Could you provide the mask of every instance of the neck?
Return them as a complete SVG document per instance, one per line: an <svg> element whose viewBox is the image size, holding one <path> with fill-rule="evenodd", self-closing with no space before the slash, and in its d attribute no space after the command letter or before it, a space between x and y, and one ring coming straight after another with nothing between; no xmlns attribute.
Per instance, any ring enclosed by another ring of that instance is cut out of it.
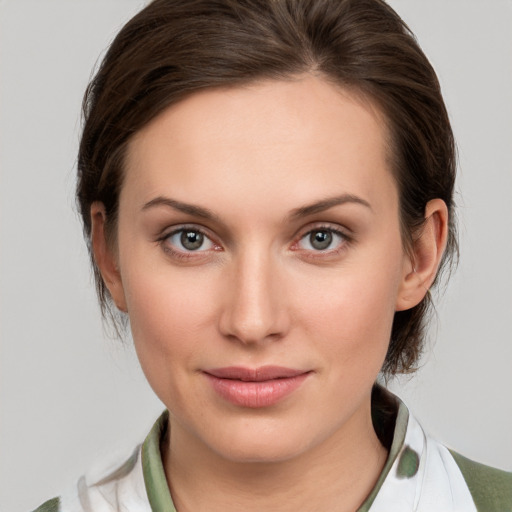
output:
<svg viewBox="0 0 512 512"><path fill-rule="evenodd" d="M240 462L225 459L210 449L175 421L171 420L170 434L166 439L162 448L165 470L175 505L179 512L227 512L272 510L282 512L301 510L336 510L340 512L352 512L358 509L373 488L386 461L387 451L379 441L372 425L370 407L362 415L360 411L339 430L316 446L290 459L276 462Z"/></svg>

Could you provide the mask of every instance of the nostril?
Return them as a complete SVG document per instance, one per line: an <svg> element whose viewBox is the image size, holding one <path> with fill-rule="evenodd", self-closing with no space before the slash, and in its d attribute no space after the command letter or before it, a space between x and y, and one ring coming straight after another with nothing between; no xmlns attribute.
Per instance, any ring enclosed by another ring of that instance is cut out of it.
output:
<svg viewBox="0 0 512 512"><path fill-rule="evenodd" d="M233 340L246 344L256 344L271 341L277 341L283 337L287 329L287 323L284 319L284 311L280 311L277 307L269 307L264 310L258 308L244 309L238 307L225 312L222 316L220 324L220 329L223 335Z"/></svg>

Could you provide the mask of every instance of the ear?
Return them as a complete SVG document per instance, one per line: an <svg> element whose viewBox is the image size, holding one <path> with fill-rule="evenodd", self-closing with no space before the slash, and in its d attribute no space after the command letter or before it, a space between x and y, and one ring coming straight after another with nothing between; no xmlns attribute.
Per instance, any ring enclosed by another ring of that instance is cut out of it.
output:
<svg viewBox="0 0 512 512"><path fill-rule="evenodd" d="M401 285L397 298L396 311L406 310L418 305L425 296L435 279L446 245L448 233L448 210L444 201L440 199L433 199L427 203L425 210L425 223L418 238L414 241L411 254L406 257Z"/></svg>
<svg viewBox="0 0 512 512"><path fill-rule="evenodd" d="M99 269L105 284L108 289L113 300L119 310L127 312L126 301L118 263L118 259L112 247L110 247L106 237L105 227L106 219L106 214L104 205L100 202L93 202L90 209L91 219L91 241L95 262Z"/></svg>

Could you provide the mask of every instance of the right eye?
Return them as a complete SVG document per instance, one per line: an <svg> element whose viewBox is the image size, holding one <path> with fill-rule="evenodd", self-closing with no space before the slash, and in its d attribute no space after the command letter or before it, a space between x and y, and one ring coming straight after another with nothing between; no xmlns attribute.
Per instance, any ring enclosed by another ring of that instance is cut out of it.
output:
<svg viewBox="0 0 512 512"><path fill-rule="evenodd" d="M173 251L184 253L195 252L202 252L214 249L217 247L210 238L200 230L193 228L183 228L174 231L165 237L163 241L166 245L169 248Z"/></svg>

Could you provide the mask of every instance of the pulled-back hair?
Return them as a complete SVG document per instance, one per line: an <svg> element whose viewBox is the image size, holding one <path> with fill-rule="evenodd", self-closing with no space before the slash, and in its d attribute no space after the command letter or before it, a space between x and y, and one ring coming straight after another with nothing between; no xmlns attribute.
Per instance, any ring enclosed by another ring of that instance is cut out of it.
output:
<svg viewBox="0 0 512 512"><path fill-rule="evenodd" d="M84 124L78 158L77 197L91 256L102 313L115 319L115 308L92 254L90 208L93 201L102 201L106 212L106 232L109 243L115 242L119 195L122 185L126 150L132 136L166 108L196 91L216 87L239 85L265 79L286 80L305 73L314 73L331 82L361 94L380 108L386 120L390 143L389 158L398 189L402 238L405 250L411 251L412 245L423 224L426 204L430 199L441 198L446 203L449 213L449 230L447 246L441 267L445 266L458 253L453 211L453 192L456 166L454 140L436 74L408 28L395 12L382 0L155 0L128 22L114 40L86 92L83 105ZM412 371L417 363L424 343L424 329L432 299L428 292L422 302L411 309L395 313L388 353L382 371L386 375Z"/></svg>

